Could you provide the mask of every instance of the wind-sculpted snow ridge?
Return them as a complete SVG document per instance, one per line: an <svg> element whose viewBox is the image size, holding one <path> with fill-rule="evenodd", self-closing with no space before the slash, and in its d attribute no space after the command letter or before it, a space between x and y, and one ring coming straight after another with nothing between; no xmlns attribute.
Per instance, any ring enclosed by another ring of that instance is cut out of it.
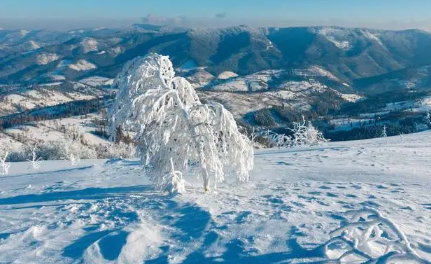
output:
<svg viewBox="0 0 431 264"><path fill-rule="evenodd" d="M193 164L194 169L191 173L204 181L204 189L208 191L211 183L215 187L217 183L224 181L226 175L234 175L241 181L249 181L249 172L253 167L253 149L247 137L240 133L235 120L231 113L220 104L214 103L203 104L191 84L184 78L176 77L172 64L168 57L155 54L151 54L145 57L136 58L127 64L118 76L114 85L120 89L113 105L109 110L110 134L114 136L119 128L134 133L143 164L149 169L149 175L159 189L183 190L183 185L182 173L186 174L190 170L188 165ZM181 184L181 186L170 186Z"/></svg>
<svg viewBox="0 0 431 264"><path fill-rule="evenodd" d="M342 262L352 262L361 259L366 263L384 264L389 263L430 263L421 258L411 246L405 234L401 231L397 225L387 218L383 217L379 211L370 208L359 210L346 212L347 221L339 228L330 233L332 238L323 245L324 249L325 255L332 259Z"/></svg>

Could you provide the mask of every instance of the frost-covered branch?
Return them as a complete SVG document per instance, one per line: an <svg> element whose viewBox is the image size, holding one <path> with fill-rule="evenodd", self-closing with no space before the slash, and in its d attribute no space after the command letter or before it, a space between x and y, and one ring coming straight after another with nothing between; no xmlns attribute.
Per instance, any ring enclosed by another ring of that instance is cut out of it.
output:
<svg viewBox="0 0 431 264"><path fill-rule="evenodd" d="M64 159L68 160L73 166L79 163L81 160L79 156L75 154L75 153L73 150L73 141L71 140L67 140L64 144Z"/></svg>
<svg viewBox="0 0 431 264"><path fill-rule="evenodd" d="M335 258L329 252L330 248L332 249L337 248L341 253L335 259L339 262L341 262L350 256L355 256L363 259L368 263L404 263L401 261L417 261L420 263L425 263L422 259L411 246L406 236L397 225L387 218L381 215L379 211L369 208L361 210L346 212L347 221L339 228L331 232L331 239L322 246L324 251L328 258Z"/></svg>
<svg viewBox="0 0 431 264"><path fill-rule="evenodd" d="M41 166L43 162L43 160L42 158L37 156L37 146L33 146L35 147L31 148L31 158L26 160L30 162L31 162L32 168L36 170L38 170Z"/></svg>
<svg viewBox="0 0 431 264"><path fill-rule="evenodd" d="M248 138L240 133L233 117L222 105L214 103L210 104L201 104L196 92L187 80L175 76L172 64L168 57L152 54L142 58L137 58L126 64L122 72L118 76L114 85L120 89L113 104L109 111L109 127L112 140L115 140L115 131L120 128L133 133L142 162L148 168L149 176L160 189L179 190L182 176L190 171L189 165L193 163L193 170L203 181L205 190L209 191L210 185L216 186L217 182L222 182L226 175L235 175L240 181L248 181L249 173L253 166L253 149ZM172 184L177 186L173 188L167 187Z"/></svg>
<svg viewBox="0 0 431 264"><path fill-rule="evenodd" d="M259 135L265 138L269 141L270 147L283 148L287 148L292 147L293 143L292 137L284 134L279 134L269 130L267 130L263 132Z"/></svg>
<svg viewBox="0 0 431 264"><path fill-rule="evenodd" d="M296 147L299 146L312 146L319 145L328 141L324 138L323 134L314 127L311 122L307 122L303 116L303 121L301 122L293 122L293 129L290 130L293 132L292 142L292 146Z"/></svg>
<svg viewBox="0 0 431 264"><path fill-rule="evenodd" d="M293 135L289 136L284 134L279 134L269 130L260 133L260 137L261 136L265 138L269 141L271 147L286 148L292 147L313 146L328 142L329 141L324 138L323 134L314 127L311 122L306 122L303 116L303 122L293 122L293 128L289 129L292 131Z"/></svg>

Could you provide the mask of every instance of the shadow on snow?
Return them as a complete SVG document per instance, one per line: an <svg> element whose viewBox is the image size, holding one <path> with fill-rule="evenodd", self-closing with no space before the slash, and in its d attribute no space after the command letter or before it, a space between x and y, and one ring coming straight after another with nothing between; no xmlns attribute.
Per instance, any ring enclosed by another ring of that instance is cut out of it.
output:
<svg viewBox="0 0 431 264"><path fill-rule="evenodd" d="M149 186L131 186L129 187L100 188L88 188L80 190L76 190L63 192L52 192L40 194L33 194L10 197L0 199L0 205L10 205L17 204L34 203L55 201L72 200L96 200L103 199L111 197L119 197L128 195L131 193L138 193L140 194L150 188Z"/></svg>

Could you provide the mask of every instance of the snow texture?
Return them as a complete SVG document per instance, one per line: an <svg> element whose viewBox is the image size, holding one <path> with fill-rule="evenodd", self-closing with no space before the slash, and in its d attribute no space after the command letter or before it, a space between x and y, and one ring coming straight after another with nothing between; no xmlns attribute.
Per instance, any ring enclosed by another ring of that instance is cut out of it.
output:
<svg viewBox="0 0 431 264"><path fill-rule="evenodd" d="M4 156L5 157L0 157L0 175L6 175L10 172L9 171L11 165L8 161L7 163L8 153L7 151Z"/></svg>
<svg viewBox="0 0 431 264"><path fill-rule="evenodd" d="M346 32L338 28L324 27L326 28L322 28L317 32L321 35L324 36L338 48L342 50L349 50L353 47L352 43L351 43L347 40L348 36Z"/></svg>
<svg viewBox="0 0 431 264"><path fill-rule="evenodd" d="M59 59L58 55L57 54L49 53L41 53L36 56L36 63L39 65L46 65Z"/></svg>
<svg viewBox="0 0 431 264"><path fill-rule="evenodd" d="M225 71L223 72L218 75L218 79L224 80L236 77L238 77L238 74L235 73L230 71Z"/></svg>
<svg viewBox="0 0 431 264"><path fill-rule="evenodd" d="M81 59L83 60L80 60L74 64L70 64L68 67L73 70L78 71L86 71L96 69L97 67L96 65L92 63L87 61L88 60Z"/></svg>
<svg viewBox="0 0 431 264"><path fill-rule="evenodd" d="M263 150L256 152L255 168L252 172L250 182L240 185L233 183L222 184L216 192L204 194L200 183L187 178L190 184L185 195L161 195L142 174L143 170L139 162L124 160L84 160L72 167L67 161L46 161L38 171L34 171L28 163L13 163L8 175L0 177L0 263L251 263L431 263L431 195L429 191L431 171L431 132L361 141L329 143L323 146L308 148Z"/></svg>
<svg viewBox="0 0 431 264"><path fill-rule="evenodd" d="M98 44L97 40L96 40L92 38L85 38L81 43L81 45L84 51L84 53L95 52L93 51L98 51Z"/></svg>
<svg viewBox="0 0 431 264"><path fill-rule="evenodd" d="M79 82L90 86L93 87L108 86L112 85L113 79L106 78L106 77L97 76L93 76L80 80Z"/></svg>

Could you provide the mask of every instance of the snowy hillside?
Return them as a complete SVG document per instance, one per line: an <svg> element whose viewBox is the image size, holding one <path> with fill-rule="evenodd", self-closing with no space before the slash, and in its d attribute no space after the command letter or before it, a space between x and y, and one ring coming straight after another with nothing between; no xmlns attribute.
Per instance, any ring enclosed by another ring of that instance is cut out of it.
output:
<svg viewBox="0 0 431 264"><path fill-rule="evenodd" d="M319 102L326 102L320 94L327 93L332 94L338 105L347 102L354 102L361 98L361 95L355 93L349 85L344 83L332 74L321 67L316 66L312 66L307 68L287 70L267 70L244 76L239 76L233 72L224 72L217 77L212 79L202 77L207 76L201 71L186 78L195 86L199 88L199 96L209 100L220 102L224 105L239 119L250 113L263 109L275 106L280 106L289 107L292 111L297 110L306 111L315 108L317 97Z"/></svg>
<svg viewBox="0 0 431 264"><path fill-rule="evenodd" d="M73 69L64 73L66 81L76 81L85 75L92 73L108 78L116 76L125 62L137 56L142 56L149 52L156 52L174 57L174 66L185 72L198 69L203 69L214 76L229 77L233 73L243 76L267 70L289 69L293 66L303 68L313 65L326 69L336 78L351 85L359 79L395 73L400 70L431 65L430 49L431 35L427 32L415 30L394 31L354 28L324 27L256 28L245 26L239 26L227 28L197 29L136 25L130 28L117 29L101 28L78 29L67 32L56 32L44 30L12 30L6 29L0 31L0 56L5 63L0 63L0 84L42 83L39 75L55 75L55 65L64 60L72 60L78 69L86 69L85 71ZM400 80L422 87L422 84L408 77ZM387 84L396 89L397 84L388 80ZM379 86L373 86L367 90L380 90ZM429 85L422 88L428 89Z"/></svg>
<svg viewBox="0 0 431 264"><path fill-rule="evenodd" d="M165 196L154 191L137 162L124 160L113 161L87 160L73 166L65 161L46 161L39 171L33 171L28 163L13 163L8 176L0 176L0 263L144 263L260 263L340 263L336 259L343 255L341 263L365 263L367 258L378 259L382 263L429 263L431 259L431 196L429 189L431 182L431 132L417 134L343 143L330 143L320 147L301 149L278 149L258 151L255 157L256 165L249 183L240 185L234 182L222 184L216 192L204 193L195 179L187 179L193 186L188 187L188 193L178 196ZM388 245L390 253L382 258Z"/></svg>
<svg viewBox="0 0 431 264"><path fill-rule="evenodd" d="M98 98L112 92L108 90L102 90L95 87L106 85L105 84L110 80L104 79L105 83L98 79L95 78L82 79L82 82L77 82L72 84L66 89L59 85L61 83L51 83L38 86L34 88L30 88L19 89L1 97L0 98L0 117L38 108L38 109L81 100L89 100Z"/></svg>
<svg viewBox="0 0 431 264"><path fill-rule="evenodd" d="M6 116L21 113L30 110L83 100L91 100L107 93L116 76L127 61L154 52L170 56L179 76L185 77L205 100L223 103L244 126L252 126L257 128L285 130L302 115L315 123L319 130L332 132L327 137L333 140L344 140L373 137L369 131L348 131L365 128L348 124L340 130L334 122L326 122L321 120L361 119L361 114L368 115L385 111L382 105L413 100L424 100L431 95L431 58L429 50L431 34L417 30L393 31L353 28L325 27L257 28L246 26L209 29L193 29L155 26L139 24L129 28L120 29L98 28L80 29L64 32L13 30L0 30L0 116ZM423 113L392 110L369 121L373 126L382 124L381 120L391 124L390 135L422 131L414 124L422 122ZM377 95L401 91L403 96L392 98L393 94ZM347 131L340 135L339 130Z"/></svg>
<svg viewBox="0 0 431 264"><path fill-rule="evenodd" d="M67 139L67 133L75 132L82 136L83 141L90 146L96 146L101 144L105 145L109 144L108 140L95 135L96 128L92 122L95 119L100 118L100 116L93 114L85 116L58 119L56 120L40 121L33 124L17 126L0 132L0 153L23 151L24 146L33 142L42 142L45 144L51 141L59 141Z"/></svg>

